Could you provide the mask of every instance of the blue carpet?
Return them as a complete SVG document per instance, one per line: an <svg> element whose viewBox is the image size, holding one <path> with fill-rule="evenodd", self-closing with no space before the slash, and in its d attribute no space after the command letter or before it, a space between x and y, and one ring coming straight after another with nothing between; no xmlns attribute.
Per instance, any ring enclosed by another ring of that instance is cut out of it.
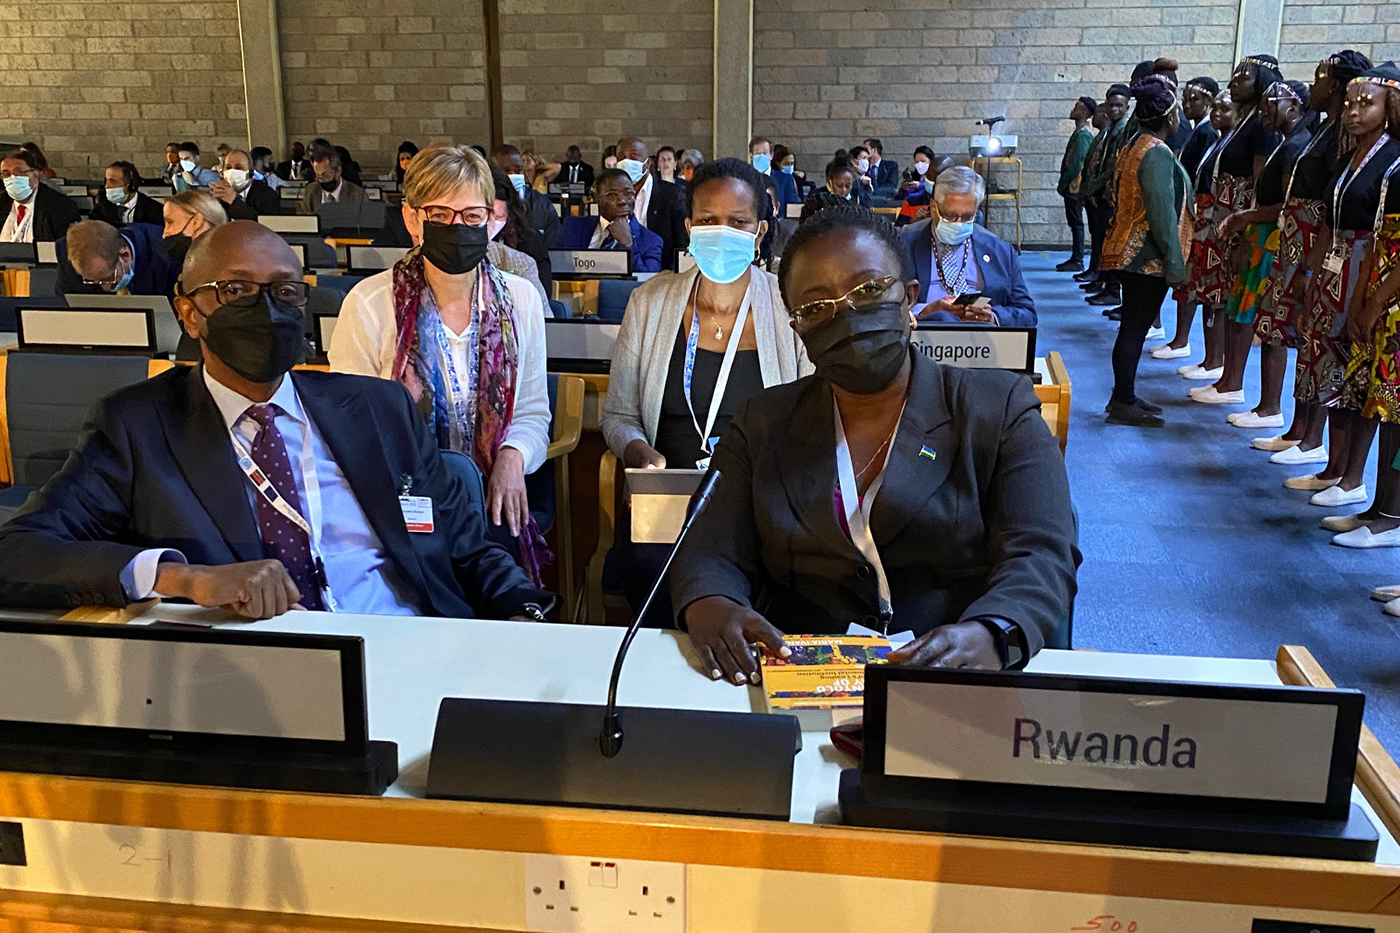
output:
<svg viewBox="0 0 1400 933"><path fill-rule="evenodd" d="M1366 721L1387 747L1400 748L1400 619L1385 615L1367 596L1375 585L1400 583L1400 550L1357 551L1334 546L1316 523L1326 515L1361 510L1361 505L1328 510L1308 504L1309 493L1283 489L1283 479L1314 470L1268 464L1268 454L1249 448L1251 438L1281 431L1238 429L1226 423L1226 415L1258 401L1257 350L1246 374L1246 406L1202 405L1186 398L1190 383L1174 371L1187 360L1157 361L1145 352L1139 371L1137 395L1164 407L1165 429L1142 429L1106 424L1103 411L1112 383L1109 359L1117 328L1086 303L1069 275L1052 271L1065 254L1027 253L1022 262L1039 314L1038 353L1057 351L1063 355L1073 388L1067 466L1081 524L1082 564L1074 630L1076 647L1148 653L1272 659L1279 644L1305 645L1338 684L1367 693ZM1198 315L1189 362L1200 362L1202 348ZM1175 304L1168 298L1163 322L1170 337L1175 325ZM1285 416L1291 413L1291 374L1284 393ZM1368 489L1374 480L1374 449L1367 473Z"/></svg>

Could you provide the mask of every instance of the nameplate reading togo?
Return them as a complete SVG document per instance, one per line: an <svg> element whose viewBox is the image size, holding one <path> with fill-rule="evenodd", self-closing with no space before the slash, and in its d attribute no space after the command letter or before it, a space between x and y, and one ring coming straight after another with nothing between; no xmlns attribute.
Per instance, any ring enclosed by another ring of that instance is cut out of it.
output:
<svg viewBox="0 0 1400 933"><path fill-rule="evenodd" d="M1035 328L1026 328L922 324L912 332L913 345L927 358L940 364L968 368L1003 369L1027 373L1033 372L1035 352Z"/></svg>
<svg viewBox="0 0 1400 933"><path fill-rule="evenodd" d="M570 250L557 249L549 251L552 271L557 275L592 276L623 276L630 275L630 251L625 249L605 250L600 249Z"/></svg>

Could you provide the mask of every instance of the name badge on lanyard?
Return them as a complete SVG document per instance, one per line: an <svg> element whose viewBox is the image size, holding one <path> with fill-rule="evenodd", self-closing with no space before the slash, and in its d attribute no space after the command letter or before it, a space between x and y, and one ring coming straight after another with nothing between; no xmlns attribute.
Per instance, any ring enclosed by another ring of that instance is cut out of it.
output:
<svg viewBox="0 0 1400 933"><path fill-rule="evenodd" d="M894 446L893 435L879 473L867 489L863 501L859 493L854 469L838 405L833 402L836 437L836 452L837 472L843 507L852 542L873 569L876 576L881 633L888 635L893 616L890 586L870 526L870 517L876 497L883 483L885 469Z"/></svg>
<svg viewBox="0 0 1400 933"><path fill-rule="evenodd" d="M712 434L742 336L750 308L753 288L751 280L736 317L715 384L703 430L696 414L692 398L692 380L698 345L699 325L698 298L698 281L692 307L692 320L688 335L683 373L683 391L700 443L700 448L704 456L696 461L696 469L707 470L719 439Z"/></svg>
<svg viewBox="0 0 1400 933"><path fill-rule="evenodd" d="M408 533L432 533L434 529L433 503L431 497L421 496L404 495L398 496Z"/></svg>
<svg viewBox="0 0 1400 933"><path fill-rule="evenodd" d="M1346 258L1342 250L1338 248L1334 248L1328 252L1323 261L1322 268L1327 272L1334 275L1340 273L1344 267Z"/></svg>

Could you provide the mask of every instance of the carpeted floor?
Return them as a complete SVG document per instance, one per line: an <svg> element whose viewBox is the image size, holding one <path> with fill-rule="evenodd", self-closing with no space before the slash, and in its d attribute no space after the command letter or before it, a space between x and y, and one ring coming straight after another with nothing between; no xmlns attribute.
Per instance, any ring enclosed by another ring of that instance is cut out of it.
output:
<svg viewBox="0 0 1400 933"><path fill-rule="evenodd" d="M1022 261L1039 313L1038 354L1056 350L1063 354L1073 387L1067 466L1081 523L1082 564L1075 618L1076 647L1169 654L1272 658L1279 644L1306 645L1337 683L1367 693L1366 721L1386 746L1400 746L1400 619L1385 615L1367 596L1374 585L1400 583L1400 549L1352 550L1333 546L1316 522L1326 515L1360 510L1364 505L1328 510L1308 504L1308 493L1284 489L1283 479L1314 470L1269 464L1268 454L1249 448L1250 438L1280 431L1238 429L1226 423L1226 414L1252 406L1258 399L1258 351L1250 361L1245 406L1202 405L1186 398L1190 383L1174 371L1187 360L1156 361L1145 352L1139 372L1138 395L1165 408L1166 428L1142 429L1105 424L1104 410L1112 382L1108 359L1117 327L1085 303L1069 275L1052 271L1065 253L1026 252ZM1169 336L1175 324L1174 304L1168 299L1163 319ZM1199 318L1192 337L1193 363L1201 360ZM1291 414L1291 374L1284 393L1285 415ZM1366 480L1373 482L1375 450Z"/></svg>

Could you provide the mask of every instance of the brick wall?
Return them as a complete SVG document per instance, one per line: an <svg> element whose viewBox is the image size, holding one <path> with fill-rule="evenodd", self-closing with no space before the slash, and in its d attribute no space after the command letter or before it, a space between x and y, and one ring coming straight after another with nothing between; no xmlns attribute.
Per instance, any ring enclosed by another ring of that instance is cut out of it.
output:
<svg viewBox="0 0 1400 933"><path fill-rule="evenodd" d="M408 139L422 147L431 141L448 140L463 144L489 143L488 106L485 93L484 25L480 4L461 0L399 0L391 5L371 0L294 0L281 4L279 27L288 139L307 141L321 135L350 150L367 173L381 174L391 169L399 142Z"/></svg>
<svg viewBox="0 0 1400 933"><path fill-rule="evenodd" d="M103 167L115 158L131 158L144 173L163 166L166 143L193 139L211 154L219 141L242 145L246 129L236 0L202 0L192 3L145 0L139 3L73 2L0 5L9 15L0 16L0 71L5 89L0 107L0 138L37 140L60 175L77 178L100 177Z"/></svg>
<svg viewBox="0 0 1400 933"><path fill-rule="evenodd" d="M967 138L978 131L974 120L997 114L1008 118L998 131L1019 136L1018 156L1024 161L1023 236L1028 243L1067 240L1061 202L1054 192L1062 150L1072 127L1066 118L1073 99L1087 93L1100 98L1110 83L1126 80L1137 62L1166 53L1181 60L1183 77L1204 73L1225 77L1231 64L1239 0L1195 0L1187 3L1141 0L889 0L876 12L838 10L827 0L756 0L755 49L755 128L797 149L800 168L817 176L836 149L871 135L883 139L887 155L906 167L916 145L926 144L942 155L967 156ZM997 207L991 220L995 230L1010 235L1010 208Z"/></svg>
<svg viewBox="0 0 1400 933"><path fill-rule="evenodd" d="M625 134L643 137L654 150L663 144L698 148L708 157L712 132L712 4L705 0L500 0L503 127L506 140L523 148L534 148L544 157L560 158L569 144L580 144L587 160L597 166L601 149Z"/></svg>
<svg viewBox="0 0 1400 933"><path fill-rule="evenodd" d="M1346 4L1335 0L1286 0L1280 39L1279 59L1286 77L1309 81L1319 60L1343 48L1353 48L1366 54L1378 63L1400 57L1400 4L1390 0L1350 0Z"/></svg>

